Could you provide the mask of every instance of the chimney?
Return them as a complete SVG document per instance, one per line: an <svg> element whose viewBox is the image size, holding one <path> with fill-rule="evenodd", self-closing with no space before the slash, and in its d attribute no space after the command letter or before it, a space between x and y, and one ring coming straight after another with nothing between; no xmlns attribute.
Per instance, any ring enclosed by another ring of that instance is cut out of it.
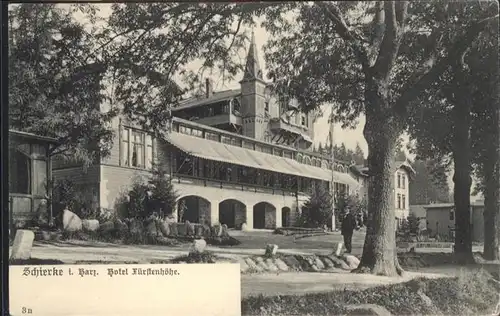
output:
<svg viewBox="0 0 500 316"><path fill-rule="evenodd" d="M205 86L206 98L207 98L211 97L213 93L213 87L210 79L208 78L206 78L206 88Z"/></svg>

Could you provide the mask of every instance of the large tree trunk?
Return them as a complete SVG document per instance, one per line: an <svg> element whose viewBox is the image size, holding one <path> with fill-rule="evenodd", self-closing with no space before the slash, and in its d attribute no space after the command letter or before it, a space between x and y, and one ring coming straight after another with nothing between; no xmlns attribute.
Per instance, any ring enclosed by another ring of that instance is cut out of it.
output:
<svg viewBox="0 0 500 316"><path fill-rule="evenodd" d="M498 119L493 119L494 128L492 129L494 142L489 147L487 158L482 167L484 186L484 233L484 246L483 255L486 260L496 260L500 259L499 250L499 226L500 192L499 162L498 137Z"/></svg>
<svg viewBox="0 0 500 316"><path fill-rule="evenodd" d="M471 175L471 142L470 138L471 118L470 111L471 107L470 96L470 90L460 84L465 82L461 71L457 69L456 76L457 83L453 93L455 104L453 110L454 127L453 146L454 176L453 175L454 188L455 222L455 243L454 250L457 263L461 264L465 264L473 262L472 249L471 218L470 196L472 180Z"/></svg>
<svg viewBox="0 0 500 316"><path fill-rule="evenodd" d="M400 133L400 126L388 104L388 90L385 84L373 81L367 88L366 97L366 123L364 129L364 135L367 141L369 154L368 159L369 174L368 197L368 218L367 229L361 262L357 269L352 272L358 273L369 273L388 276L401 275L403 271L397 259L395 210L394 195L394 154L397 139Z"/></svg>

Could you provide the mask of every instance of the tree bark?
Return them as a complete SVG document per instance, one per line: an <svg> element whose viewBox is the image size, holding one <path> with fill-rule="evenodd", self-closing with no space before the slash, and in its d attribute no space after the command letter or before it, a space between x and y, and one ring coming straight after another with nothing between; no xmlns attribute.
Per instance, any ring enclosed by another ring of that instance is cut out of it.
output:
<svg viewBox="0 0 500 316"><path fill-rule="evenodd" d="M455 74L456 85L454 87L452 95L455 102L453 109L454 128L453 145L454 177L453 175L454 188L455 222L455 243L454 250L457 263L462 264L467 264L473 262L472 250L471 217L470 197L472 180L471 175L471 141L470 136L471 120L471 116L470 112L471 108L470 95L471 91L459 83L466 83L461 79L465 79L461 70L457 70Z"/></svg>
<svg viewBox="0 0 500 316"><path fill-rule="evenodd" d="M500 200L500 182L499 131L498 110L493 111L491 135L486 138L494 140L489 145L485 159L482 167L484 186L484 244L483 255L486 260L500 260L499 247L499 222Z"/></svg>
<svg viewBox="0 0 500 316"><path fill-rule="evenodd" d="M388 85L382 80L373 79L368 83L365 95L366 103L366 123L364 129L364 135L367 141L369 154L368 158L369 176L368 195L369 199L368 206L368 218L367 229L361 261L358 267L352 272L359 273L369 273L388 276L401 275L403 271L397 259L396 237L395 235L396 229L394 203L394 181L393 177L394 165L394 153L397 139L401 131L401 126L389 105L388 98Z"/></svg>

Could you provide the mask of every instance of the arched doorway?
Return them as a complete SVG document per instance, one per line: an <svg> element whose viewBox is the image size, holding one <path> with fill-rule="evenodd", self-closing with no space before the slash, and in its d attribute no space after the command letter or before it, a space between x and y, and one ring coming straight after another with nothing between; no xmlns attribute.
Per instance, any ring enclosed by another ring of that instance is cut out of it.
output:
<svg viewBox="0 0 500 316"><path fill-rule="evenodd" d="M221 224L225 224L230 228L240 228L242 224L246 222L246 205L238 200L233 199L229 199L223 201L219 203L219 221Z"/></svg>
<svg viewBox="0 0 500 316"><path fill-rule="evenodd" d="M182 222L188 221L192 223L199 223L203 224L208 222L210 224L210 218L211 203L207 200L201 197L197 196L185 196L178 200L177 205L177 212L178 216L177 221Z"/></svg>
<svg viewBox="0 0 500 316"><path fill-rule="evenodd" d="M283 207L282 210L282 215L281 213L282 219L282 227L289 227L290 225L290 221L291 209L288 207Z"/></svg>
<svg viewBox="0 0 500 316"><path fill-rule="evenodd" d="M276 228L276 208L271 204L267 202L261 202L256 204L253 208L253 227L257 229L271 229Z"/></svg>

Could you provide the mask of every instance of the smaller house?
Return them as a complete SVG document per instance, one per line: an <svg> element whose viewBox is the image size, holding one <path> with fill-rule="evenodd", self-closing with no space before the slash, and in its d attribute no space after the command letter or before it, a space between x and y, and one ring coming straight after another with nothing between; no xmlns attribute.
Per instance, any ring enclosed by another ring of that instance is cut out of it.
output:
<svg viewBox="0 0 500 316"><path fill-rule="evenodd" d="M396 215L397 224L400 225L403 220L407 218L410 212L409 201L409 189L410 181L416 173L408 161L396 161L394 173L394 207ZM355 180L356 178L361 185L359 193L360 195L365 197L368 202L368 197L369 171L367 166L363 165L352 165L350 168Z"/></svg>
<svg viewBox="0 0 500 316"><path fill-rule="evenodd" d="M31 224L36 219L41 207L45 207L49 219L52 218L52 210L50 204L47 200L50 195L47 179L51 179L52 172L51 167L51 160L49 155L51 147L58 143L55 139L24 132L13 130L9 130L9 199L10 223L24 223L22 226Z"/></svg>
<svg viewBox="0 0 500 316"><path fill-rule="evenodd" d="M430 237L438 236L450 238L451 241L454 235L456 214L455 213L455 207L453 203L438 203L434 204L425 205L427 222L427 229L430 230ZM484 239L484 203L481 201L471 202L470 211L470 218L472 226L472 239L476 242L482 242Z"/></svg>

